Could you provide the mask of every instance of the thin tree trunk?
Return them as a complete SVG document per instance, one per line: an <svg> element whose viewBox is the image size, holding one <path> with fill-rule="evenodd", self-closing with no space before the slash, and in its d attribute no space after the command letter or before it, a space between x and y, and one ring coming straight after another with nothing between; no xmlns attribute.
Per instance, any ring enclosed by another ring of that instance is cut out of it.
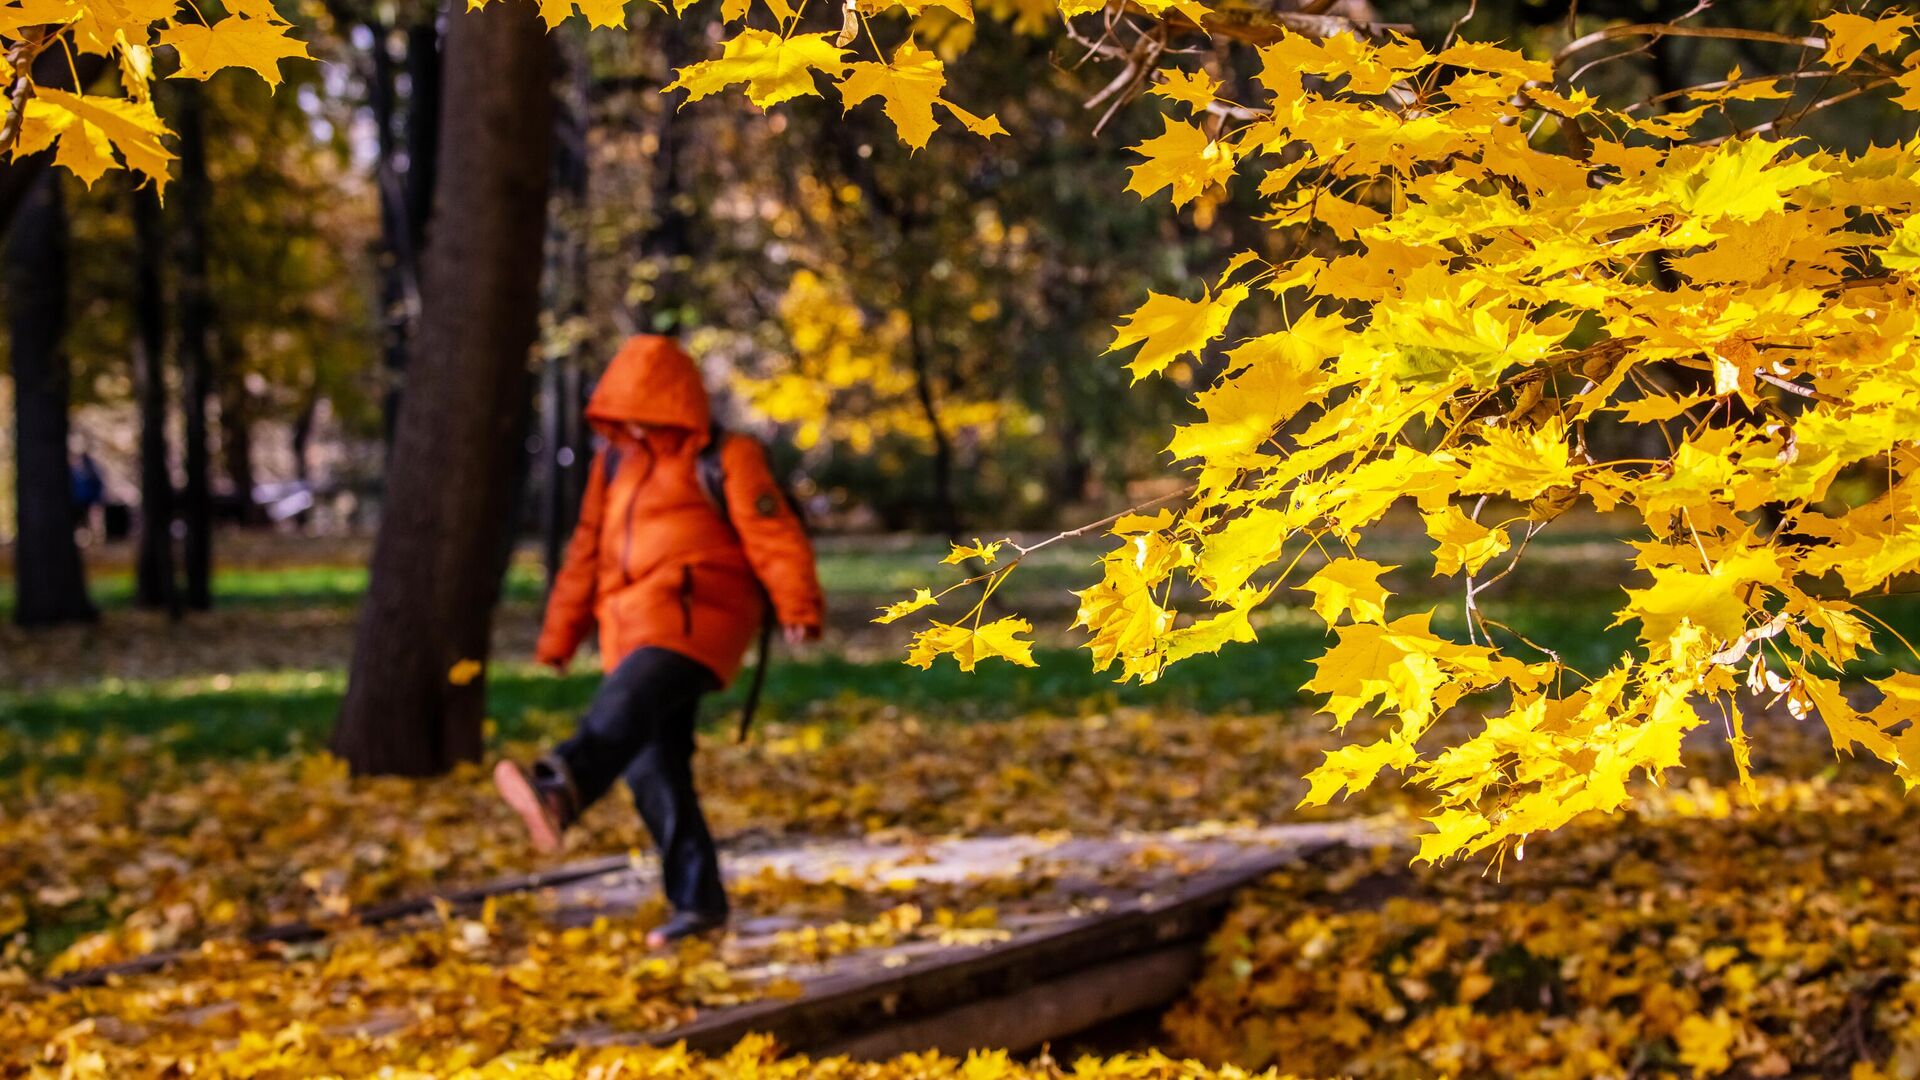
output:
<svg viewBox="0 0 1920 1080"><path fill-rule="evenodd" d="M558 40L567 74L564 107L557 109L554 174L558 212L550 225L546 290L548 309L569 320L584 321L587 315L590 203L592 98L589 57L585 41L578 33ZM543 560L549 586L557 576L578 507L590 458L579 445L579 372L584 364L585 335L569 354L549 359L542 374L541 502L539 516Z"/></svg>
<svg viewBox="0 0 1920 1080"><path fill-rule="evenodd" d="M43 170L20 204L6 244L6 282L16 414L16 488L18 537L15 558L15 622L25 628L94 620L98 615L87 593L84 570L75 536L75 520L68 446L71 370L62 345L68 318L68 270L69 234L58 173Z"/></svg>
<svg viewBox="0 0 1920 1080"><path fill-rule="evenodd" d="M375 129L375 178L381 217L381 257L382 351L384 372L383 427L390 461L406 364L411 300L408 278L412 256L403 187L398 168L398 109L397 70L391 53L390 30L383 22L370 22L366 25L372 41L368 102Z"/></svg>
<svg viewBox="0 0 1920 1080"><path fill-rule="evenodd" d="M367 599L363 606L346 697L331 746L358 773L433 774L480 755L492 613L500 591L499 554L508 538L514 477L525 466L522 441L529 403L528 357L537 329L540 272L552 133L552 51L531 7L494 5L447 16L442 150L434 201L434 220L456 226L435 231L423 262L423 308L398 421Z"/></svg>
<svg viewBox="0 0 1920 1080"><path fill-rule="evenodd" d="M317 415L320 396L317 386L307 393L305 400L291 427L290 436L290 448L293 460L295 478L311 496L313 490L311 475L310 449L311 439ZM294 517L297 523L305 526L311 515L311 507L298 512Z"/></svg>
<svg viewBox="0 0 1920 1080"><path fill-rule="evenodd" d="M417 277L419 260L424 251L432 208L436 180L443 79L440 30L432 16L408 28L406 64L408 91L405 119L407 166L404 202L412 264L407 271Z"/></svg>
<svg viewBox="0 0 1920 1080"><path fill-rule="evenodd" d="M140 419L140 518L136 572L136 603L141 607L168 610L176 619L181 611L173 545L174 495L167 436L167 391L165 366L166 306L162 275L166 252L159 198L150 187L132 194L135 241L135 305L134 372Z"/></svg>
<svg viewBox="0 0 1920 1080"><path fill-rule="evenodd" d="M220 402L220 442L223 471L240 507L243 523L250 525L264 524L265 519L260 507L252 500L255 481L252 459L252 442L254 417L253 402L247 388L238 345L223 334L221 338L221 359L218 397Z"/></svg>
<svg viewBox="0 0 1920 1080"><path fill-rule="evenodd" d="M184 427L183 459L185 479L182 495L184 602L191 611L211 608L212 526L208 401L212 393L211 348L213 313L208 269L207 238L210 192L206 164L203 88L191 83L179 86L176 114L180 152L180 209L178 255L181 278L177 296L180 315L179 360L182 368Z"/></svg>

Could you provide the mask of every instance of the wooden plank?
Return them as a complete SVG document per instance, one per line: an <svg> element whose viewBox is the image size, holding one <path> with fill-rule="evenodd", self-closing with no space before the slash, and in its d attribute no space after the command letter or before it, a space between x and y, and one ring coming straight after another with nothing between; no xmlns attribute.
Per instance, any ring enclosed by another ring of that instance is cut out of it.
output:
<svg viewBox="0 0 1920 1080"><path fill-rule="evenodd" d="M926 1016L809 1047L807 1052L819 1057L844 1056L860 1060L880 1060L906 1053L936 1050L956 1057L981 1048L1023 1052L1115 1019L1165 1005L1179 998L1200 974L1204 960L1204 942L1196 939L1086 968L1063 977Z"/></svg>
<svg viewBox="0 0 1920 1080"><path fill-rule="evenodd" d="M339 925L375 925L435 910L441 902L457 910L474 910L489 897L552 888L628 870L632 866L629 856L604 857L538 872L502 878L474 887L436 892L352 910ZM115 977L153 973L198 951L189 947L148 954L125 961L82 970L46 982L44 987L54 991L101 985ZM297 921L263 928L243 934L240 939L249 944L294 943L318 940L340 927Z"/></svg>
<svg viewBox="0 0 1920 1080"><path fill-rule="evenodd" d="M642 1043L662 1046L684 1041L692 1050L720 1051L752 1033L770 1034L783 1046L800 1052L985 999L1009 996L1080 970L1183 942L1202 942L1240 888L1306 856L1344 842L1338 830L1327 830L1292 846L1259 851L1193 876L1168 896L1136 899L997 946L947 948L903 968L828 975L809 984L802 998L761 1000L704 1014L688 1024L659 1033L598 1029L562 1038L572 1045Z"/></svg>

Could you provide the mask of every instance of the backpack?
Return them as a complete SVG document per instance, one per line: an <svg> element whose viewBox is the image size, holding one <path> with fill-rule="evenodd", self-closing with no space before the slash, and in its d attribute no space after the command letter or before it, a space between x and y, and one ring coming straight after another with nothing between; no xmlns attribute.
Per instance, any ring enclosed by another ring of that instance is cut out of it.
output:
<svg viewBox="0 0 1920 1080"><path fill-rule="evenodd" d="M712 421L709 428L709 439L696 458L696 475L702 492L723 521L731 528L734 524L725 491L726 476L723 453L728 431L717 421ZM756 649L753 673L748 684L736 735L736 742L745 742L762 692L769 663L776 613L770 596L762 584L763 614ZM808 526L802 505L794 496L787 484L776 477L776 490L803 530L807 532ZM602 455L603 483L611 484L620 464L623 452L615 445L610 445Z"/></svg>

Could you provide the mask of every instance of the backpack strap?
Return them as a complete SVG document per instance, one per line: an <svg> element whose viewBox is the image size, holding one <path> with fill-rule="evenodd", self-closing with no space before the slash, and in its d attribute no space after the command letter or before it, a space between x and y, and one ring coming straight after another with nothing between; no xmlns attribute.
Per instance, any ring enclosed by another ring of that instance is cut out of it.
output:
<svg viewBox="0 0 1920 1080"><path fill-rule="evenodd" d="M717 421L710 423L708 441L698 454L696 461L697 478L703 493L720 517L729 525L733 524L725 488L726 477L723 454L727 433L725 428Z"/></svg>
<svg viewBox="0 0 1920 1080"><path fill-rule="evenodd" d="M617 442L609 440L601 454L603 484L610 488L622 462L624 452Z"/></svg>

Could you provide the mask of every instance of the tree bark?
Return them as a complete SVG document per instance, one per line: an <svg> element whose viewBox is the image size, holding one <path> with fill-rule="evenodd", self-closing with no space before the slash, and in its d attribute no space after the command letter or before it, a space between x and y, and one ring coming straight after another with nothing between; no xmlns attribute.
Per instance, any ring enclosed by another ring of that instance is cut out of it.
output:
<svg viewBox="0 0 1920 1080"><path fill-rule="evenodd" d="M69 233L58 173L43 170L20 203L6 246L6 288L11 327L11 358L15 385L17 540L15 559L15 622L24 628L94 620L98 614L88 595L83 566L76 541L68 442L71 370L62 345L68 318Z"/></svg>
<svg viewBox="0 0 1920 1080"><path fill-rule="evenodd" d="M432 775L481 753L486 680L461 662L487 660L493 609L500 593L499 553L509 536L513 479L525 462L522 441L529 403L528 357L536 333L552 129L552 51L530 6L496 5L447 16L441 152L434 202L435 229L423 261L423 308L401 403L367 600L363 606L346 697L331 744L358 774Z"/></svg>
<svg viewBox="0 0 1920 1080"><path fill-rule="evenodd" d="M167 391L165 366L166 306L162 276L165 246L159 199L150 187L132 193L135 244L135 290L134 379L139 406L140 512L136 569L136 604L147 609L165 609L178 618L181 609L173 546L174 495L167 436Z"/></svg>
<svg viewBox="0 0 1920 1080"><path fill-rule="evenodd" d="M184 603L191 611L211 608L212 528L208 403L212 391L211 350L213 307L208 270L208 221L210 194L205 151L204 91L200 85L188 83L179 87L175 120L178 126L180 154L178 262L181 276L177 296L180 317L178 355L182 370L184 426L183 466L185 475L182 494Z"/></svg>

